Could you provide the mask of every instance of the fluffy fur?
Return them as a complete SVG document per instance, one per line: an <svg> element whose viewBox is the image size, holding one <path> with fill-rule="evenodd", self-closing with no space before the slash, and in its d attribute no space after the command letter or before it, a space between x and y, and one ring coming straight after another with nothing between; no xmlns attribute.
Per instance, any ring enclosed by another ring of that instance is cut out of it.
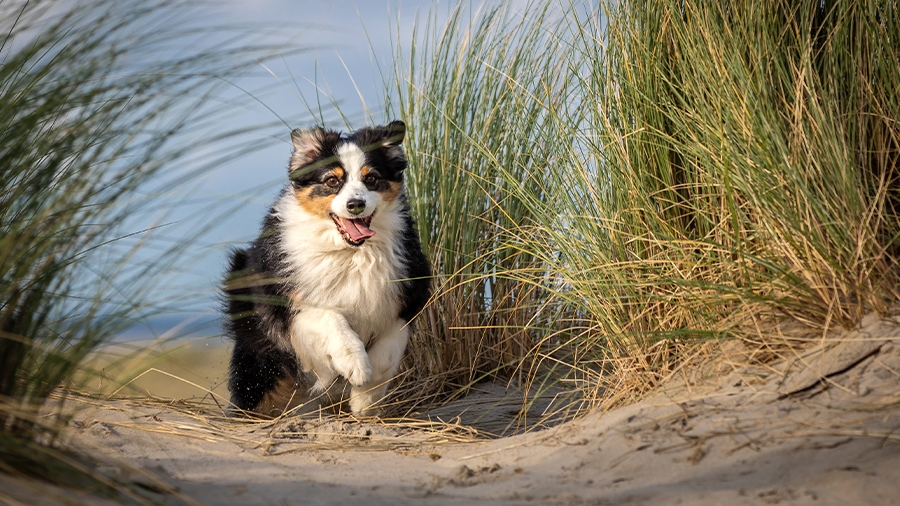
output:
<svg viewBox="0 0 900 506"><path fill-rule="evenodd" d="M397 371L411 331L410 323L428 299L430 270L406 203L403 178L407 163L401 144L405 135L405 125L397 120L385 126L361 129L346 135L319 128L292 131L294 149L289 166L289 182L265 217L261 234L248 248L233 251L225 287L227 320L226 331L234 341L229 385L235 407L274 416L341 383L341 377L349 384L349 408L355 413L376 414L375 404L384 396L388 382Z"/></svg>

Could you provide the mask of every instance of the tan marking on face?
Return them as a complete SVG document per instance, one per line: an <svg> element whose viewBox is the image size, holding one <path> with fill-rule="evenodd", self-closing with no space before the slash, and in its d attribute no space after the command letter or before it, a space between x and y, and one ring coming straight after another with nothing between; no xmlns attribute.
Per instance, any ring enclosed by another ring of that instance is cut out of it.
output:
<svg viewBox="0 0 900 506"><path fill-rule="evenodd" d="M390 202L397 200L402 190L402 182L397 182L391 181L389 184L389 188L383 193L383 197L385 201Z"/></svg>
<svg viewBox="0 0 900 506"><path fill-rule="evenodd" d="M341 167L335 167L332 172L332 174L342 180L343 180L345 176L345 172L343 168Z"/></svg>
<svg viewBox="0 0 900 506"><path fill-rule="evenodd" d="M331 209L331 205L336 195L320 196L312 196L312 188L294 189L295 197L299 205L308 213L314 216L323 217L328 217Z"/></svg>
<svg viewBox="0 0 900 506"><path fill-rule="evenodd" d="M290 378L281 378L273 389L266 393L261 401L253 410L254 412L264 416L275 417L280 415L285 411L300 405L307 401L308 397L303 389Z"/></svg>
<svg viewBox="0 0 900 506"><path fill-rule="evenodd" d="M361 178L364 182L366 176L372 171L371 167L367 165L363 165L360 170Z"/></svg>

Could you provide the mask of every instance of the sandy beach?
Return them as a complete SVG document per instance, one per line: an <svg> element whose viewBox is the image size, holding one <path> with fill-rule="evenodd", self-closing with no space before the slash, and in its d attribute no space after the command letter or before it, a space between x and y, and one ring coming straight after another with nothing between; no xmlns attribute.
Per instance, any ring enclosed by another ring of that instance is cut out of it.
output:
<svg viewBox="0 0 900 506"><path fill-rule="evenodd" d="M345 418L294 418L250 422L198 413L189 403L152 403L126 400L81 406L65 435L70 443L108 462L102 471L123 481L141 482L154 502L257 505L420 504L446 505L479 504L897 504L900 500L900 389L900 323L869 316L856 331L832 334L790 360L767 367L747 367L691 385L675 379L641 402L534 432L485 441L474 439L463 425L403 422L395 424ZM12 496L32 505L34 497L26 482L17 482ZM43 487L44 497L52 498L51 488Z"/></svg>

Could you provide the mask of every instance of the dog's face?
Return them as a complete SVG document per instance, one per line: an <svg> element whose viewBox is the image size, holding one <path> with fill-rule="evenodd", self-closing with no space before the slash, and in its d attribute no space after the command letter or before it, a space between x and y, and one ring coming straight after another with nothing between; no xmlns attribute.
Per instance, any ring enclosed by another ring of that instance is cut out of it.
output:
<svg viewBox="0 0 900 506"><path fill-rule="evenodd" d="M405 124L399 120L384 126L361 129L344 136L337 132L318 128L293 130L292 135L294 150L288 171L294 195L301 208L312 217L333 222L336 233L351 247L358 247L377 233L371 228L373 218L380 212L395 208L403 190L403 172L407 165L401 144L405 135Z"/></svg>

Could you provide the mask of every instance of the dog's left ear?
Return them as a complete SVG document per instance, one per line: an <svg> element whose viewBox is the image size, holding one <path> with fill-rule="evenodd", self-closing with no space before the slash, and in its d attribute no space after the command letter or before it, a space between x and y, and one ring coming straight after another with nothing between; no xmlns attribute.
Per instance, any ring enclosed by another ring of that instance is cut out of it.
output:
<svg viewBox="0 0 900 506"><path fill-rule="evenodd" d="M384 126L385 134L383 144L385 148L390 148L399 147L402 143L405 137L406 131L406 126L404 122L399 120L395 120Z"/></svg>

